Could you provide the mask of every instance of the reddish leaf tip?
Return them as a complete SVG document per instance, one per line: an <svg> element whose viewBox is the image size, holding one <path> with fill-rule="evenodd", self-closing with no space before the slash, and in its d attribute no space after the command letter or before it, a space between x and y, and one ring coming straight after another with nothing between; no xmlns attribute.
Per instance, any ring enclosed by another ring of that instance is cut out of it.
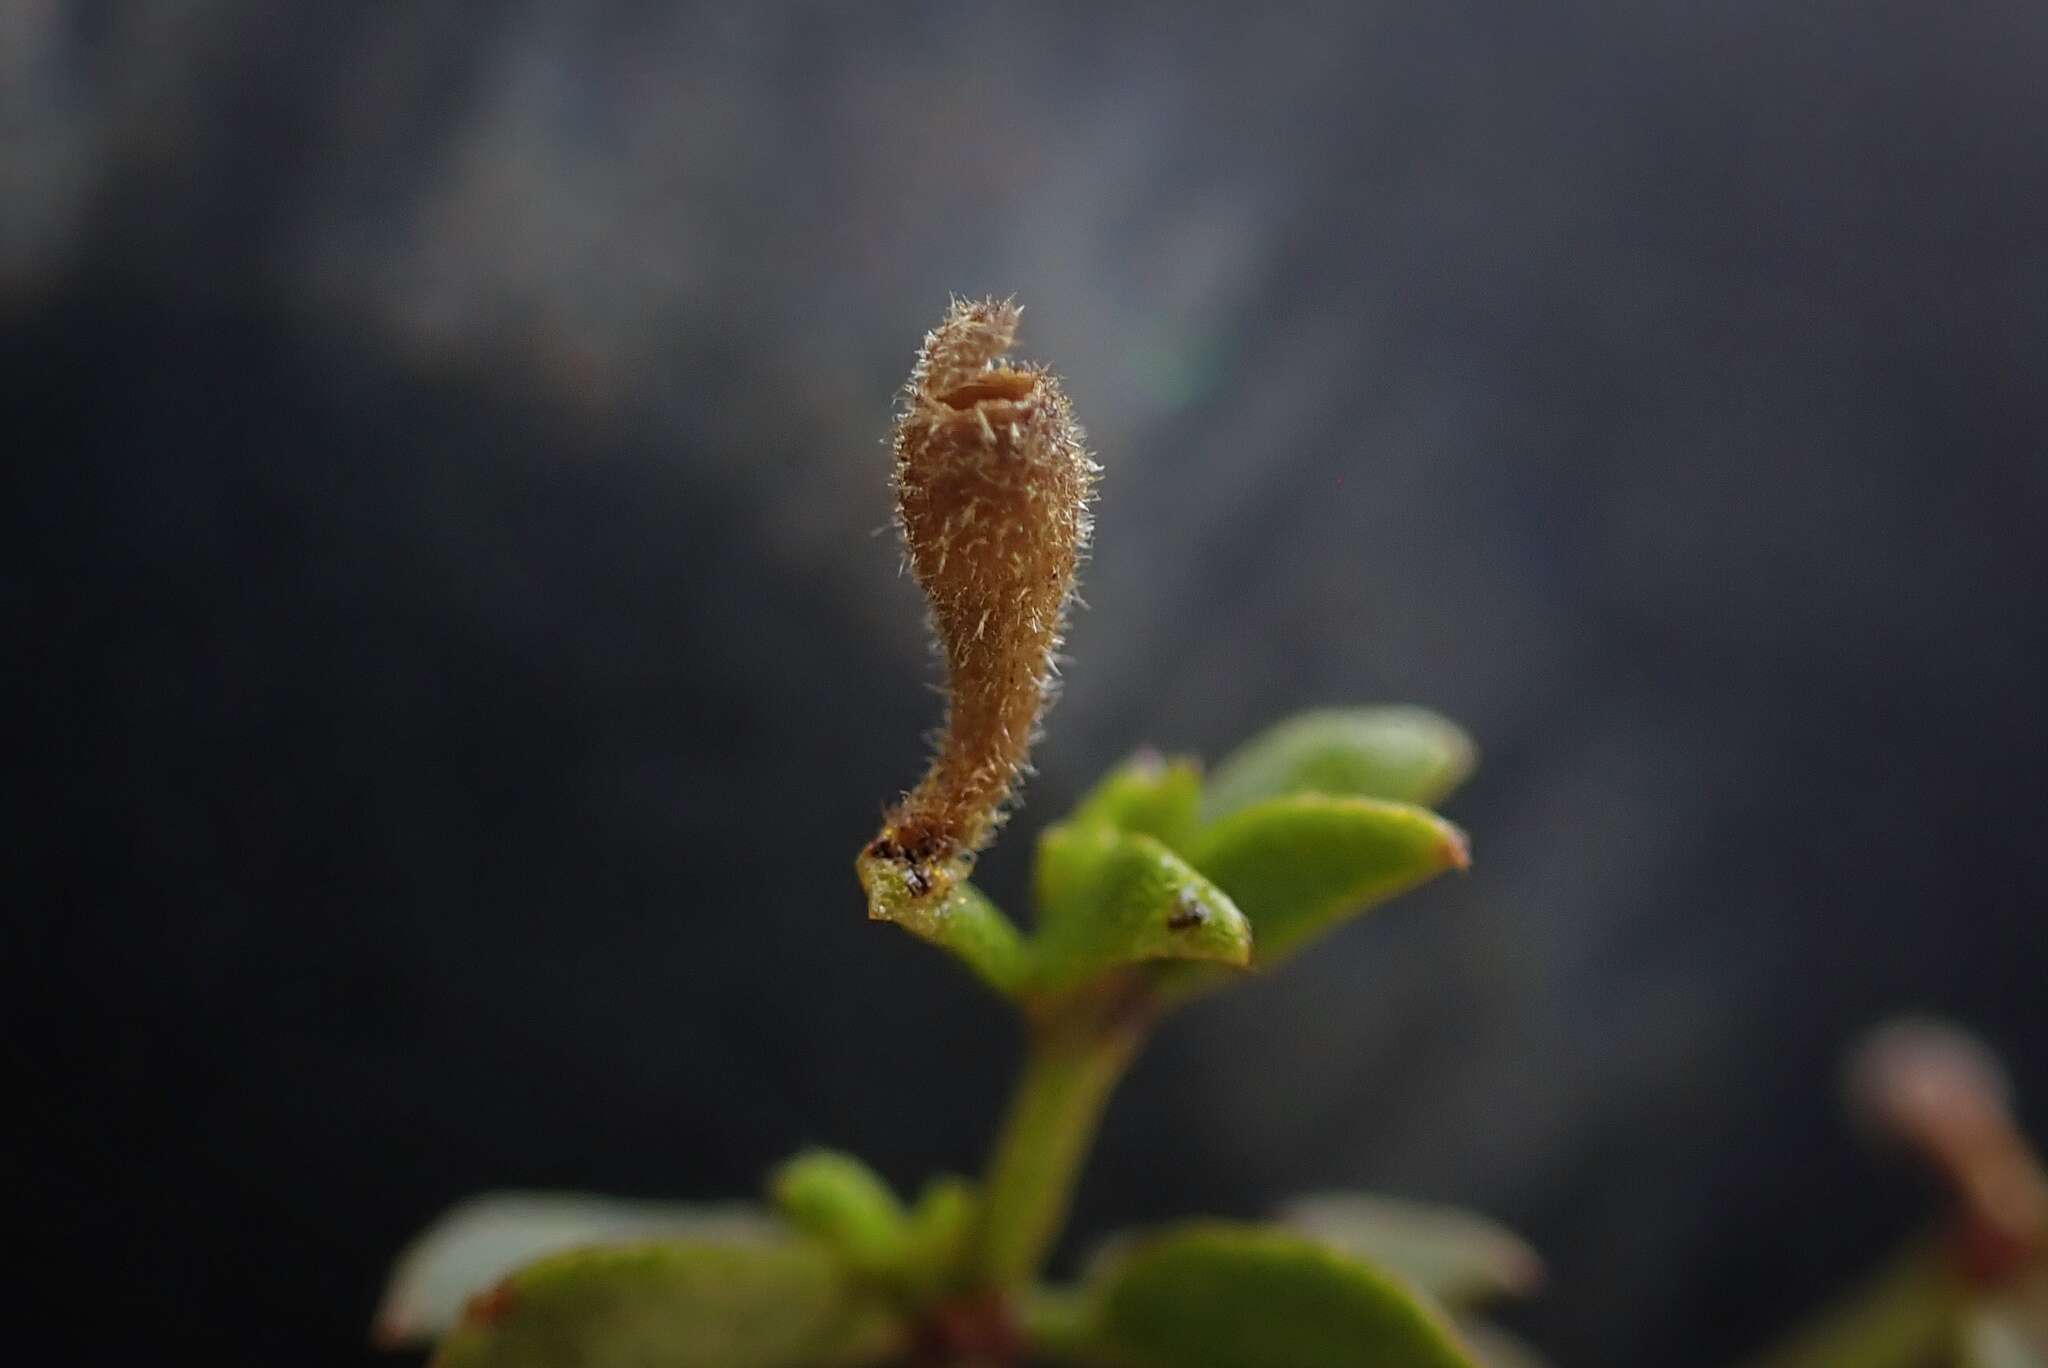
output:
<svg viewBox="0 0 2048 1368"><path fill-rule="evenodd" d="M470 1326L489 1326L501 1320L512 1310L516 1297L510 1282L506 1280L474 1295L465 1303L462 1315L462 1324Z"/></svg>
<svg viewBox="0 0 2048 1368"><path fill-rule="evenodd" d="M1438 854L1443 866L1463 872L1469 869L1471 861L1469 836L1462 829L1448 822L1443 822L1438 847Z"/></svg>

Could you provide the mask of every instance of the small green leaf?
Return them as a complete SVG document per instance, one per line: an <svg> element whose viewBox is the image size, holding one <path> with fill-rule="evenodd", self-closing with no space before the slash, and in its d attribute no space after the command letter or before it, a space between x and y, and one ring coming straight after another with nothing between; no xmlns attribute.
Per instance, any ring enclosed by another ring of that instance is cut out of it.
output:
<svg viewBox="0 0 2048 1368"><path fill-rule="evenodd" d="M627 1200L575 1193L505 1192L477 1196L453 1207L417 1237L396 1260L372 1327L375 1342L391 1348L430 1341L454 1327L467 1300L525 1263L541 1256L580 1246L683 1236L705 1243L760 1244L786 1237L784 1224L759 1207L743 1204L707 1207Z"/></svg>
<svg viewBox="0 0 2048 1368"><path fill-rule="evenodd" d="M760 1246L664 1242L575 1250L549 1256L511 1275L471 1303L432 1361L437 1368L789 1368L871 1364L886 1361L900 1339L900 1330L878 1303L860 1290L837 1257L820 1243L802 1240Z"/></svg>
<svg viewBox="0 0 2048 1368"><path fill-rule="evenodd" d="M1394 1278L1300 1236L1271 1228L1202 1222L1144 1241L1107 1269L1093 1288L1085 1338L1102 1357L1135 1368L1473 1368L1473 1363L1440 1313Z"/></svg>
<svg viewBox="0 0 2048 1368"><path fill-rule="evenodd" d="M1408 1279L1444 1305L1457 1309L1504 1297L1519 1297L1532 1293L1542 1278L1542 1260L1519 1236L1482 1216L1457 1208L1367 1194L1339 1193L1305 1196L1288 1204L1279 1215L1283 1224L1347 1254L1380 1265Z"/></svg>
<svg viewBox="0 0 2048 1368"><path fill-rule="evenodd" d="M942 898L909 888L902 864L862 854L856 869L868 897L870 919L891 922L958 957L982 981L1003 995L1012 995L1029 971L1029 951L1018 929L997 906L969 883L958 883Z"/></svg>
<svg viewBox="0 0 2048 1368"><path fill-rule="evenodd" d="M1055 992L1075 987L1119 966L1154 960L1197 960L1244 966L1251 955L1251 927L1229 896L1157 839L1104 826L1064 825L1048 829L1039 840L1035 881L1042 925L1034 947L1039 963L1033 987Z"/></svg>
<svg viewBox="0 0 2048 1368"><path fill-rule="evenodd" d="M1205 815L1213 820L1269 798L1304 792L1383 799L1429 806L1443 799L1469 775L1476 761L1476 747L1459 727L1434 713L1415 707L1388 706L1316 710L1300 713L1260 733L1226 758L1217 768L1206 795Z"/></svg>
<svg viewBox="0 0 2048 1368"><path fill-rule="evenodd" d="M974 1184L958 1176L942 1175L927 1182L910 1213L900 1276L901 1284L914 1299L923 1299L946 1289L962 1272L978 1209L978 1198Z"/></svg>
<svg viewBox="0 0 2048 1368"><path fill-rule="evenodd" d="M1431 812L1405 804L1368 799L1303 794L1266 800L1203 828L1188 850L1188 860L1228 893L1250 918L1257 937L1258 964L1270 965L1343 919L1356 915L1451 868L1465 868L1469 858L1464 833Z"/></svg>
<svg viewBox="0 0 2048 1368"><path fill-rule="evenodd" d="M851 1268L865 1275L878 1275L893 1270L903 1256L909 1229L901 1203L876 1174L857 1158L831 1150L812 1150L785 1161L771 1174L768 1185L773 1202L797 1228L817 1237L839 1252Z"/></svg>
<svg viewBox="0 0 2048 1368"><path fill-rule="evenodd" d="M1154 752L1144 750L1109 773L1085 796L1066 821L1068 825L1101 825L1153 837L1172 849L1181 850L1196 830L1202 799L1202 782L1199 766L1189 758L1166 759Z"/></svg>

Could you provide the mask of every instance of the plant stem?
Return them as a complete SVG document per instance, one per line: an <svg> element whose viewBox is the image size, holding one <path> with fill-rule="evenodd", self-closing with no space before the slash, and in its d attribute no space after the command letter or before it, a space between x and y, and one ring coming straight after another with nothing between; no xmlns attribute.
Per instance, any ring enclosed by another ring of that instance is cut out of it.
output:
<svg viewBox="0 0 2048 1368"><path fill-rule="evenodd" d="M976 1274L983 1285L1001 1288L1026 1284L1037 1275L1065 1220L1079 1171L1091 1145L1109 1095L1141 1045L1150 1013L1132 1012L1126 1002L1121 1010L1087 1010L1033 1023L1024 1066L999 1131L984 1178L983 1207L974 1254Z"/></svg>
<svg viewBox="0 0 2048 1368"><path fill-rule="evenodd" d="M1954 1352L1967 1307L1968 1292L1956 1276L1951 1251L1932 1242L1913 1246L1864 1283L1800 1327L1761 1358L1753 1361L1752 1368L1825 1368L1829 1365L1854 1364L1877 1368L1901 1368L1943 1360Z"/></svg>

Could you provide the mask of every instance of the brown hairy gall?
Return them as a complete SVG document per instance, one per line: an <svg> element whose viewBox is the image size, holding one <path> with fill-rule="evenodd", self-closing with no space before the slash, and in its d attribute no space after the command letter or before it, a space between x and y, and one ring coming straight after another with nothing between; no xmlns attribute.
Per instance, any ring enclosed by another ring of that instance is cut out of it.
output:
<svg viewBox="0 0 2048 1368"><path fill-rule="evenodd" d="M1057 379L1041 367L1006 358L1021 312L1013 301L957 301L923 343L893 431L897 517L911 570L929 600L931 620L947 669L947 714L936 754L922 781L887 814L881 832L863 851L859 870L873 895L880 874L915 898L942 897L971 869L975 855L991 838L1025 763L1053 681L1053 657L1090 529L1088 504L1096 471Z"/></svg>

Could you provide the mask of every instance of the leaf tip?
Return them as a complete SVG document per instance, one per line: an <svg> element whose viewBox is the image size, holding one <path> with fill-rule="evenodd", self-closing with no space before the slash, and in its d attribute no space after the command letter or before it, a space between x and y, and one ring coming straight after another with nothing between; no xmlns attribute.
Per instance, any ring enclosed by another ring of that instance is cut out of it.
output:
<svg viewBox="0 0 2048 1368"><path fill-rule="evenodd" d="M514 1307L516 1295L509 1278L475 1294L465 1302L461 1316L461 1324L466 1327L486 1328L504 1319Z"/></svg>
<svg viewBox="0 0 2048 1368"><path fill-rule="evenodd" d="M1168 767L1167 758L1159 748L1149 743L1145 743L1138 746L1129 757L1126 763L1129 770L1138 777L1153 779L1163 775Z"/></svg>
<svg viewBox="0 0 2048 1368"><path fill-rule="evenodd" d="M1452 823L1439 819L1440 828L1436 850L1441 867L1464 872L1470 869L1471 860L1469 836L1463 829Z"/></svg>
<svg viewBox="0 0 2048 1368"><path fill-rule="evenodd" d="M1220 909L1211 905L1191 889L1183 889L1175 898L1165 920L1166 930L1192 940L1205 930L1210 932L1199 957L1218 963L1242 968L1250 965L1253 955L1253 930L1248 920L1233 905Z"/></svg>

